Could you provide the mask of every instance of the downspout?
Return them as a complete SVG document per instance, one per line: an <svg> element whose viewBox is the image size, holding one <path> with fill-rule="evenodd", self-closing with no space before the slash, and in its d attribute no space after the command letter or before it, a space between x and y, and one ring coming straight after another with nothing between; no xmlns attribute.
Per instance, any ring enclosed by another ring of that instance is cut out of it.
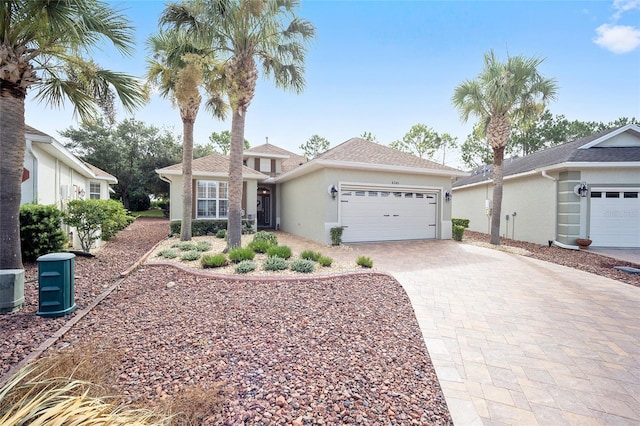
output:
<svg viewBox="0 0 640 426"><path fill-rule="evenodd" d="M37 204L38 200L38 160L32 148L32 141L27 139L26 144L26 150L30 153L32 160L31 168L30 172L32 176L33 198L30 202Z"/></svg>
<svg viewBox="0 0 640 426"><path fill-rule="evenodd" d="M556 235L557 237L558 215L557 217L558 200L557 183L557 179L547 174L545 170L541 170L541 176L548 179L553 181L556 185L555 184L554 198L555 196L554 204L554 208L555 212L554 216L555 220L554 226ZM552 244L561 248L575 250L579 250L579 246L574 246L561 243L554 239Z"/></svg>

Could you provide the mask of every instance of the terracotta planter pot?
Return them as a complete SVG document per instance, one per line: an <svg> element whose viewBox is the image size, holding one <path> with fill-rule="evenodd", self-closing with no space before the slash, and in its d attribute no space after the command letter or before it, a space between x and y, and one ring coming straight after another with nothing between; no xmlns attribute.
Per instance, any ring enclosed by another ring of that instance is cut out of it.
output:
<svg viewBox="0 0 640 426"><path fill-rule="evenodd" d="M587 249L592 242L592 240L585 238L579 238L577 239L576 240L576 244L577 243L580 249Z"/></svg>

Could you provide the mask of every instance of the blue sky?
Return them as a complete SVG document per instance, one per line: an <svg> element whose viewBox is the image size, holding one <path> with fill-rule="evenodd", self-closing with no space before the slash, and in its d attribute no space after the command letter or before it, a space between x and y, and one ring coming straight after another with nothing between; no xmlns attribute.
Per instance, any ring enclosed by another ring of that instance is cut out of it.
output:
<svg viewBox="0 0 640 426"><path fill-rule="evenodd" d="M268 141L293 152L314 134L328 138L332 147L366 131L373 133L381 143L387 144L403 137L413 124L423 123L442 133L450 133L463 143L473 123L462 124L450 100L456 86L465 80L475 78L482 68L483 54L492 48L502 60L512 54L546 58L539 70L546 76L555 78L559 87L558 98L548 108L555 114L564 114L567 118L608 122L622 116L640 118L640 0L576 1L345 1L303 0L298 15L309 20L317 27L317 37L309 46L306 67L306 89L301 95L276 89L270 80L259 79L255 97L247 113L245 136L253 147ZM152 0L111 1L129 16L136 28L137 49L133 57L123 58L108 52L95 52L95 60L104 67L141 76L145 74L145 40L157 27L157 20L165 2ZM32 101L27 95L27 123L63 141L58 132L70 126L78 126L71 109L53 110ZM169 101L155 96L149 104L135 114L135 118L179 134L182 130L179 114ZM230 121L220 123L202 108L195 125L195 143L206 143L211 132L230 130ZM446 160L449 165L461 167L459 156L452 155ZM130 117L122 112L118 119Z"/></svg>

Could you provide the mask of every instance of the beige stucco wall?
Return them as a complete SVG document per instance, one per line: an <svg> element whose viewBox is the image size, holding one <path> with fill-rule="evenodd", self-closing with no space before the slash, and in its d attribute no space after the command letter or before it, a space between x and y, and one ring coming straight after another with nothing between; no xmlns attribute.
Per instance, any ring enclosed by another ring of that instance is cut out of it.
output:
<svg viewBox="0 0 640 426"><path fill-rule="evenodd" d="M331 243L329 230L335 226L339 226L339 194L334 201L327 191L332 185L338 188L345 183L376 184L390 187L399 186L420 187L430 189L440 194L451 189L451 179L446 176L412 175L390 172L325 168L283 183L279 185L281 194L279 198L280 224L281 229L326 244ZM439 222L437 239L451 239L451 202L443 202L441 195L438 202L438 218Z"/></svg>
<svg viewBox="0 0 640 426"><path fill-rule="evenodd" d="M504 183L500 235L519 240L545 244L550 240L556 240L556 182L543 177L539 174L526 177L517 179L507 179ZM454 189L452 202L453 210L453 217L470 219L469 229L473 231L490 233L490 219L485 210L485 200L493 200L491 181L474 187ZM514 220L513 212L517 212ZM508 213L509 221L505 220Z"/></svg>

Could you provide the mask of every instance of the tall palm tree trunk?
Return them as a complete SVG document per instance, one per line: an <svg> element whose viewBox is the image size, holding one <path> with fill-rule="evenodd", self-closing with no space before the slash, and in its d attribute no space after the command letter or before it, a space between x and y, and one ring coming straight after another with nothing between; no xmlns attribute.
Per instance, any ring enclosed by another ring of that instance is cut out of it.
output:
<svg viewBox="0 0 640 426"><path fill-rule="evenodd" d="M229 249L241 246L242 225L241 204L242 200L243 180L242 176L245 117L246 111L239 113L238 108L234 108L232 118L232 128L230 150L229 177L229 201L228 222L227 249Z"/></svg>
<svg viewBox="0 0 640 426"><path fill-rule="evenodd" d="M491 221L491 234L490 243L494 245L500 245L500 239L501 207L502 206L503 190L503 162L505 146L493 149L494 156L493 165L493 205Z"/></svg>
<svg viewBox="0 0 640 426"><path fill-rule="evenodd" d="M192 237L193 193L192 171L193 151L193 145L194 141L193 136L194 120L188 119L183 119L183 156L182 169L184 181L183 182L183 193L182 198L183 202L181 232L181 241L190 241Z"/></svg>
<svg viewBox="0 0 640 426"><path fill-rule="evenodd" d="M0 269L22 269L19 215L21 199L21 189L25 149L25 128L24 111L25 95L23 90L19 90L0 82L0 218Z"/></svg>

